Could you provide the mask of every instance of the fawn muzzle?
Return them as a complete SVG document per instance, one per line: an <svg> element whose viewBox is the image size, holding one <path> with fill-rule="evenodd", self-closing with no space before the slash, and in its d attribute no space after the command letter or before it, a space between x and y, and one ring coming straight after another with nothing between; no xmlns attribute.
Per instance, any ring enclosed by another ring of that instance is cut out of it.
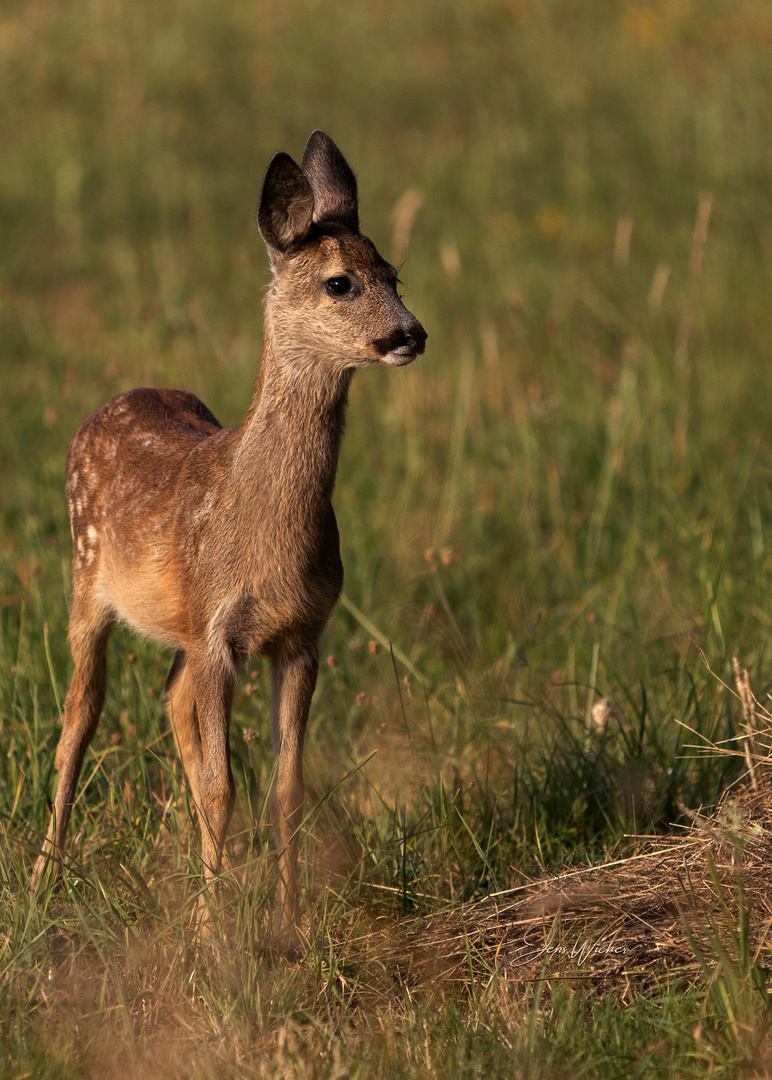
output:
<svg viewBox="0 0 772 1080"><path fill-rule="evenodd" d="M411 362L425 351L425 344L428 335L421 325L416 319L405 326L397 328L385 338L379 339L372 343L374 348L385 362L393 366L401 366Z"/></svg>

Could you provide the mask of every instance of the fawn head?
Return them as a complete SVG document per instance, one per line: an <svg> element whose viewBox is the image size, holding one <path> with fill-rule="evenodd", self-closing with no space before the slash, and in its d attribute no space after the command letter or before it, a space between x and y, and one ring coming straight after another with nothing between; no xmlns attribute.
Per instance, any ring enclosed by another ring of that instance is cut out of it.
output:
<svg viewBox="0 0 772 1080"><path fill-rule="evenodd" d="M405 308L397 292L397 271L379 255L373 243L359 232L357 186L355 176L335 143L323 131L315 130L307 141L299 167L286 153L277 153L270 163L263 185L256 222L269 254L273 276L266 306L266 330L281 340L283 352L304 368L313 363L340 372L356 367L385 363L396 367L409 363L423 352L427 334L416 318Z"/></svg>

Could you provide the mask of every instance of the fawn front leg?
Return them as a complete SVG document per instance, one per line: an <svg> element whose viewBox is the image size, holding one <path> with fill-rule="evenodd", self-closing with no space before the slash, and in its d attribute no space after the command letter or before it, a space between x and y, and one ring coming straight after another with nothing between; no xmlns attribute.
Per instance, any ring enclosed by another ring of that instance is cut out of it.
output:
<svg viewBox="0 0 772 1080"><path fill-rule="evenodd" d="M277 845L279 873L275 936L290 949L298 944L297 925L299 909L297 874L297 855L298 833L303 817L304 789L302 759L304 736L318 671L318 657L315 647L302 652L277 657L273 659L272 680L273 687L272 728L275 763L275 778L270 797L271 816Z"/></svg>

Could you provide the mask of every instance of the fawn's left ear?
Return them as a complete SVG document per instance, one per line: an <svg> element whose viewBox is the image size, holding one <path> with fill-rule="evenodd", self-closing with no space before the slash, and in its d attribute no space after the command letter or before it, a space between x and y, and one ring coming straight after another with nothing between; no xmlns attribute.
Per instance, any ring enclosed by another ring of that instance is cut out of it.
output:
<svg viewBox="0 0 772 1080"><path fill-rule="evenodd" d="M281 152L274 155L270 163L264 180L256 217L259 231L270 252L284 253L299 243L307 236L313 222L315 200L309 181L294 161L286 154Z"/></svg>
<svg viewBox="0 0 772 1080"><path fill-rule="evenodd" d="M355 233L359 232L357 183L354 174L343 155L331 138L318 128L308 138L301 160L301 168L312 188L314 197L314 209L313 218L315 222L330 222L340 224Z"/></svg>

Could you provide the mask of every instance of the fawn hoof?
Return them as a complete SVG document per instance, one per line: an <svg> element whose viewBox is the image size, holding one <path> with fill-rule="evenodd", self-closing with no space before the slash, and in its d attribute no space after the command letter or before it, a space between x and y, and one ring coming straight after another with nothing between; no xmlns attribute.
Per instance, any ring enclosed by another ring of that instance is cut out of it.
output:
<svg viewBox="0 0 772 1080"><path fill-rule="evenodd" d="M300 960L308 952L308 943L295 924L278 929L274 934L271 950L273 954L291 962Z"/></svg>

